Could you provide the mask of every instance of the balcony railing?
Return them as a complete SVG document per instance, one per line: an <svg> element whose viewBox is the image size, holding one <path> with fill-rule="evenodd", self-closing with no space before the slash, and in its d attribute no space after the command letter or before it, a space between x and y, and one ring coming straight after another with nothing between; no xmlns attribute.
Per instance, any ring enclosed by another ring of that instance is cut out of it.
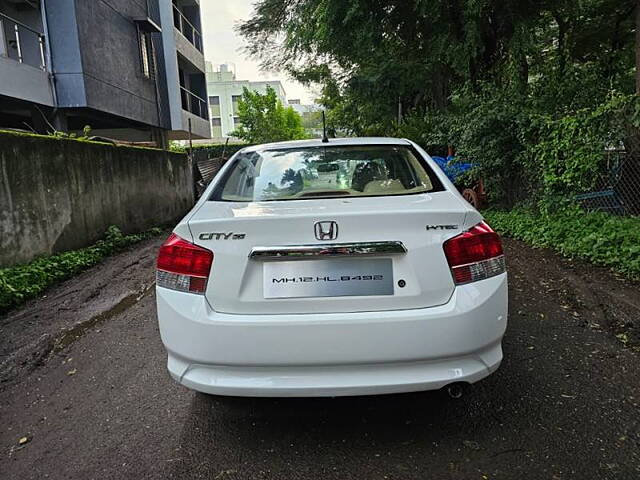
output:
<svg viewBox="0 0 640 480"><path fill-rule="evenodd" d="M202 35L184 15L174 3L173 7L174 13L174 27L179 30L185 38L187 38L195 47L198 51L203 52L202 41Z"/></svg>
<svg viewBox="0 0 640 480"><path fill-rule="evenodd" d="M45 49L45 38L42 33L10 17L0 13L0 54L8 57L20 62L46 70Z"/></svg>
<svg viewBox="0 0 640 480"><path fill-rule="evenodd" d="M207 102L192 92L181 86L181 94L182 106L183 110L185 110L206 120L209 120L207 108Z"/></svg>

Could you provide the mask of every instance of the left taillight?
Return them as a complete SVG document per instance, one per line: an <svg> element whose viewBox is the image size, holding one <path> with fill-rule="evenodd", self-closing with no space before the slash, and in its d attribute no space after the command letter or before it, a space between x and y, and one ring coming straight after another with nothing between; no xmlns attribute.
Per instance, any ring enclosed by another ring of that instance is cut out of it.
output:
<svg viewBox="0 0 640 480"><path fill-rule="evenodd" d="M172 233L160 248L157 259L156 282L158 286L180 291L198 294L204 294L214 257L213 252L189 242Z"/></svg>

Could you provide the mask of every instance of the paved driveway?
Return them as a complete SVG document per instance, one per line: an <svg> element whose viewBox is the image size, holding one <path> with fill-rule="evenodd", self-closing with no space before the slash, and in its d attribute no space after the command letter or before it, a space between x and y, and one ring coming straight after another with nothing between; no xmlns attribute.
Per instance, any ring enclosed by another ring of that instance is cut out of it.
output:
<svg viewBox="0 0 640 480"><path fill-rule="evenodd" d="M569 263L548 252L533 250L518 242L506 241L510 272L510 324L504 347L506 359L498 372L472 388L471 394L456 402L436 393L331 399L218 399L191 392L173 383L165 372L163 349L158 336L152 285L154 252L161 239L143 243L49 292L47 296L0 320L0 449L0 477L4 479L117 479L136 478L279 479L631 479L640 478L640 356L614 336L633 343L639 319L640 287L620 280L600 269ZM19 438L27 436L29 442L19 446Z"/></svg>

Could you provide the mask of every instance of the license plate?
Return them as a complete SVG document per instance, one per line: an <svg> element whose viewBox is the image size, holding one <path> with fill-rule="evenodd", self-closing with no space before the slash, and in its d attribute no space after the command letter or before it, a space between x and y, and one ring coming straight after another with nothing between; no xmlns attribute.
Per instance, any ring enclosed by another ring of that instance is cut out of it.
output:
<svg viewBox="0 0 640 480"><path fill-rule="evenodd" d="M394 295L392 259L323 259L320 260L284 261L264 262L263 283L264 298L336 297L343 296L363 296Z"/></svg>

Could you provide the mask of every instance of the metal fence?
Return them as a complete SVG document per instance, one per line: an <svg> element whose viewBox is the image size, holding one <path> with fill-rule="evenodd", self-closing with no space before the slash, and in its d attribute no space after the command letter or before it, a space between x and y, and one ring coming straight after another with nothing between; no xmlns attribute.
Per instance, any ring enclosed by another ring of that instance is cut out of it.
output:
<svg viewBox="0 0 640 480"><path fill-rule="evenodd" d="M46 70L45 51L45 38L42 33L12 18L0 13L0 55L7 56L19 62Z"/></svg>
<svg viewBox="0 0 640 480"><path fill-rule="evenodd" d="M612 150L605 152L606 165L603 171L598 177L595 188L591 191L576 196L576 200L587 210L594 211L602 211L618 215L640 215L640 159L620 150Z"/></svg>
<svg viewBox="0 0 640 480"><path fill-rule="evenodd" d="M193 44L195 48L201 52L203 51L202 36L200 32L187 18L174 3L173 7L174 13L174 25L189 42Z"/></svg>
<svg viewBox="0 0 640 480"><path fill-rule="evenodd" d="M208 109L207 102L203 99L192 92L181 86L181 100L183 109L192 113L196 115L205 120L208 120Z"/></svg>

